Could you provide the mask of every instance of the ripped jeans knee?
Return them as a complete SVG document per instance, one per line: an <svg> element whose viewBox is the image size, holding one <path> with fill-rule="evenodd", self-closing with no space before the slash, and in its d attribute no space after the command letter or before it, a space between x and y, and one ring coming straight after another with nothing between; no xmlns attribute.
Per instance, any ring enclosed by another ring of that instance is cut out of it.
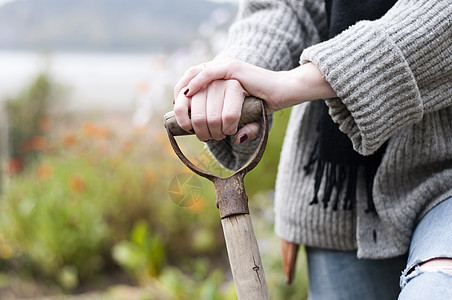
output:
<svg viewBox="0 0 452 300"><path fill-rule="evenodd" d="M402 289L412 277L413 278L425 272L436 272L445 273L448 275L452 276L452 258L444 257L435 257L437 258L432 258L424 261L420 261L416 262L416 264L412 266L408 266L402 274L401 278L400 283Z"/></svg>
<svg viewBox="0 0 452 300"><path fill-rule="evenodd" d="M437 300L448 300L452 299L452 198L449 198L438 205L425 215L415 230L412 238L407 266L400 278L400 282L401 292L398 299L403 300L413 299L420 300L434 299Z"/></svg>
<svg viewBox="0 0 452 300"><path fill-rule="evenodd" d="M402 289L398 299L401 300L406 300L410 299L423 300L431 299L440 300L452 299L452 267L447 265L443 266L431 266L423 264L419 264L412 267L410 267L405 270L401 276L400 285Z"/></svg>

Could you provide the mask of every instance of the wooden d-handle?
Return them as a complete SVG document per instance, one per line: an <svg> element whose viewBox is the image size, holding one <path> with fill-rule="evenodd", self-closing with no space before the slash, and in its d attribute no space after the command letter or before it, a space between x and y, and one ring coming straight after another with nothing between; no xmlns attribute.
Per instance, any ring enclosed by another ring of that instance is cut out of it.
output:
<svg viewBox="0 0 452 300"><path fill-rule="evenodd" d="M262 107L261 102L258 98L252 97L247 97L244 102L242 108L241 117L239 122L239 126L245 125L245 124L260 120L262 116ZM165 125L173 136L187 135L194 134L184 130L180 128L177 122L173 111L172 111L165 114L164 117L165 121Z"/></svg>

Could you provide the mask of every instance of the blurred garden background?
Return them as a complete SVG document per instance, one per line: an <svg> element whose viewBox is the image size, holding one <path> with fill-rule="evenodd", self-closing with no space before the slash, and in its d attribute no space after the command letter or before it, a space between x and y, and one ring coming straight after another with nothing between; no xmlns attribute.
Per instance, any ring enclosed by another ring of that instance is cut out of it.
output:
<svg viewBox="0 0 452 300"><path fill-rule="evenodd" d="M163 114L172 109L172 88L187 67L212 59L224 46L228 27L237 13L237 1L177 0L1 0L0 8L0 299L196 299L207 300L236 299L212 184L190 173L173 153L163 127ZM254 226L272 299L306 299L306 274L303 252L298 255L296 281L290 286L286 285L281 263L279 241L273 231L273 189L280 151L289 111L275 113L274 124L263 160L245 179ZM178 139L192 160L205 169L225 175L209 155L203 144L190 136Z"/></svg>

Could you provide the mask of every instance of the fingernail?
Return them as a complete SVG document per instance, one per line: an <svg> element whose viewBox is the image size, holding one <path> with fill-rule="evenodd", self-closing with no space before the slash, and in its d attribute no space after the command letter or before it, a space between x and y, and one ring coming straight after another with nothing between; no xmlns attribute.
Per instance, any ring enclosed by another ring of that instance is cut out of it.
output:
<svg viewBox="0 0 452 300"><path fill-rule="evenodd" d="M245 142L248 138L247 134L244 134L244 135L240 137L239 145Z"/></svg>
<svg viewBox="0 0 452 300"><path fill-rule="evenodd" d="M192 129L191 129L189 130L188 131L188 132L193 133L194 133L196 132Z"/></svg>
<svg viewBox="0 0 452 300"><path fill-rule="evenodd" d="M211 140L212 139L209 139L203 142L207 143L211 141Z"/></svg>
<svg viewBox="0 0 452 300"><path fill-rule="evenodd" d="M189 88L188 88L182 93L185 95L187 95L189 91Z"/></svg>
<svg viewBox="0 0 452 300"><path fill-rule="evenodd" d="M175 99L173 99L173 105L175 105Z"/></svg>

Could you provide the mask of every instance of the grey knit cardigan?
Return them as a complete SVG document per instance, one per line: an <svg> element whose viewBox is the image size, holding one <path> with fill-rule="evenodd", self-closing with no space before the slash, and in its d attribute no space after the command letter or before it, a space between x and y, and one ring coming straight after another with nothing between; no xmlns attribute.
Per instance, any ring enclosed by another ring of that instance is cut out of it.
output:
<svg viewBox="0 0 452 300"><path fill-rule="evenodd" d="M314 179L312 174L305 174L303 168L313 147L320 102L314 101L293 107L281 155L275 191L275 228L277 235L287 240L310 246L341 250L356 250L359 258L388 258L406 253L415 225L431 208L452 195L452 0L400 0L380 20L359 22L331 40L321 42L328 35L324 3L318 0L249 0L241 2L238 19L231 27L228 45L224 53L267 69L286 70L308 61L316 64L339 97L327 101L331 117L350 138L356 151L369 156L387 141L387 148L375 179L373 190L376 213L365 213L367 200L362 177L358 181L358 196L353 211L324 209L322 205L308 205L313 196ZM236 169L246 161L255 150L256 140L235 147L231 137L207 143L210 151L222 165L230 169Z"/></svg>

